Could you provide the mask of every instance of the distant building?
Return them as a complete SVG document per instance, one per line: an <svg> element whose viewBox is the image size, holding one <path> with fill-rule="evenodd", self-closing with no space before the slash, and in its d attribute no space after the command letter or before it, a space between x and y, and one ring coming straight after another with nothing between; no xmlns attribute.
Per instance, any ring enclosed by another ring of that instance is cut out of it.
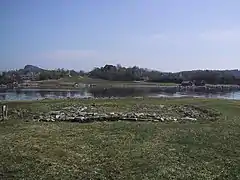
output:
<svg viewBox="0 0 240 180"><path fill-rule="evenodd" d="M181 86L192 86L193 84L193 82L191 81L183 81L181 84Z"/></svg>
<svg viewBox="0 0 240 180"><path fill-rule="evenodd" d="M39 84L38 83L34 83L30 81L26 81L24 82L20 84L19 83L19 87L24 87L22 88L27 87L39 87Z"/></svg>
<svg viewBox="0 0 240 180"><path fill-rule="evenodd" d="M193 82L195 86L205 86L205 84L206 84L204 80L200 81L195 81Z"/></svg>
<svg viewBox="0 0 240 180"><path fill-rule="evenodd" d="M20 76L23 81L27 80L31 80L32 81L36 80L36 79L38 75L38 74L31 72L29 73L28 73L24 75L22 75Z"/></svg>
<svg viewBox="0 0 240 180"><path fill-rule="evenodd" d="M17 82L12 82L14 83L9 83L7 84L7 88L17 88L19 86Z"/></svg>
<svg viewBox="0 0 240 180"><path fill-rule="evenodd" d="M0 84L0 88L2 89L7 88L7 85L3 84Z"/></svg>
<svg viewBox="0 0 240 180"><path fill-rule="evenodd" d="M73 87L74 86L76 88L84 88L86 85L82 83L74 83Z"/></svg>
<svg viewBox="0 0 240 180"><path fill-rule="evenodd" d="M145 76L147 77L143 77L142 80L145 81L149 81L149 77Z"/></svg>

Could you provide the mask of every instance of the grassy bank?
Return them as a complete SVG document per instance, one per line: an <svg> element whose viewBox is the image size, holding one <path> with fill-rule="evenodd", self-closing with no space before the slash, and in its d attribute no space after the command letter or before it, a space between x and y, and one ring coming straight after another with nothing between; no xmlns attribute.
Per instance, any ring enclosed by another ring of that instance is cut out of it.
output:
<svg viewBox="0 0 240 180"><path fill-rule="evenodd" d="M196 105L208 109L213 109L221 113L220 118L215 121L207 121L201 120L194 122L179 123L177 122L160 122L156 123L150 122L96 122L87 124L64 122L33 122L31 118L25 118L21 119L13 116L8 120L0 123L0 179L240 179L240 167L240 102L238 101L199 99L134 99L100 100L47 100L35 102L30 101L20 102L12 102L8 103L10 114L16 109L20 109L31 114L56 110L61 107L83 105L94 105L100 111L143 111L158 110L159 106L184 105Z"/></svg>
<svg viewBox="0 0 240 180"><path fill-rule="evenodd" d="M100 86L109 87L107 86L114 87L147 87L166 86L174 86L178 84L172 83L156 83L140 81L139 82L129 81L112 81L100 79L95 79L87 77L66 77L68 78L64 78L57 80L52 80L38 81L34 83L38 83L39 87L42 88L63 88L74 89L74 84L76 83L89 85L89 84L102 87Z"/></svg>

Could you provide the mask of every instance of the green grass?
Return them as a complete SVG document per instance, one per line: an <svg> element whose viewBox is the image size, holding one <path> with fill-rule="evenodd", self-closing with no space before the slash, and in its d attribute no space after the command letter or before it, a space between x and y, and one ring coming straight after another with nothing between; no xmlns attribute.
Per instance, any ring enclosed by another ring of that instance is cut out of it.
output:
<svg viewBox="0 0 240 180"><path fill-rule="evenodd" d="M42 81L38 82L40 86L41 87L50 88L54 88L58 85L63 88L75 88L72 86L76 83L90 84L94 84L98 86L102 86L107 87L105 86L128 87L145 87L164 86L175 86L178 84L172 83L158 83L139 81L141 82L127 81L114 81L99 79L92 78L86 77L67 77L57 80L50 80Z"/></svg>
<svg viewBox="0 0 240 180"><path fill-rule="evenodd" d="M37 102L28 101L22 102L8 102L10 111L16 108L21 108L33 113L39 111L47 111L61 107L72 105L94 104L99 107L107 111L124 110L135 110L143 107L148 108L154 108L158 105L183 104L193 104L214 109L221 112L221 118L217 121L209 122L205 121L201 121L193 123L156 123L148 122L144 123L130 122L98 122L89 124L85 124L61 122L47 123L41 122L34 122L29 118L27 122L21 119L12 118L6 121L0 123L0 179L185 179L240 179L240 102L236 101L208 99L132 99L110 100L45 100Z"/></svg>

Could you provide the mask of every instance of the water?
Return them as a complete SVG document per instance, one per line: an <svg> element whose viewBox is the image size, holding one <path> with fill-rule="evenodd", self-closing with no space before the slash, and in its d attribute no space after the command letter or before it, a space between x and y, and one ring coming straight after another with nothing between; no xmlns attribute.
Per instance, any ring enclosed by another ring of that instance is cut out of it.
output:
<svg viewBox="0 0 240 180"><path fill-rule="evenodd" d="M90 89L67 90L45 89L32 89L12 90L8 90L4 92L0 92L0 101L5 100L9 101L24 100L33 100L49 98L53 99L68 98L77 98L98 97L141 97L145 96L150 97L199 97L210 98L231 99L240 100L240 91L230 92L212 93L186 92L182 92L166 93L156 90L158 89L144 88L94 88Z"/></svg>

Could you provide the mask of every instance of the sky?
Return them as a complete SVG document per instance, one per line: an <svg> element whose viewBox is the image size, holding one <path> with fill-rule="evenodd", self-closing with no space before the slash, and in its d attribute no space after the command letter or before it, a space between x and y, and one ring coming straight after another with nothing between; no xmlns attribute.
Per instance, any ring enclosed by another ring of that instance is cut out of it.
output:
<svg viewBox="0 0 240 180"><path fill-rule="evenodd" d="M169 71L173 72L185 70L202 69L240 69L240 13L239 9L240 5L240 0L120 0L8 0L0 0L0 70L5 70L22 68L27 64L36 65L48 69L62 68L88 71L95 67L102 66L106 64L120 64L123 66L135 66L163 71Z"/></svg>

